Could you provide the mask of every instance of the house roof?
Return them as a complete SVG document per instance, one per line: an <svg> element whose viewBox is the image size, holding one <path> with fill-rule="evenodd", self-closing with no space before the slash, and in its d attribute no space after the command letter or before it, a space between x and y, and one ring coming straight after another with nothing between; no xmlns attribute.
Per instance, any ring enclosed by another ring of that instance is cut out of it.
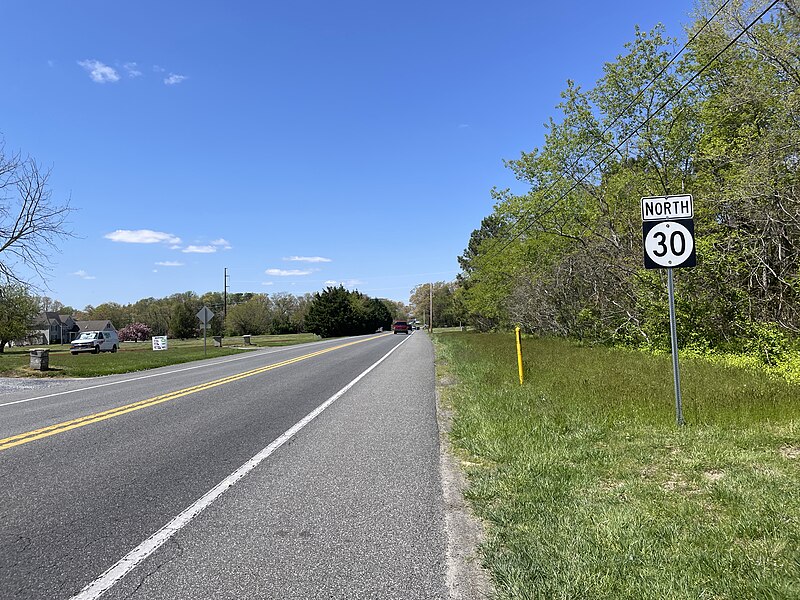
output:
<svg viewBox="0 0 800 600"><path fill-rule="evenodd" d="M45 312L40 313L35 318L33 322L34 325L40 325L45 327L49 327L51 325L59 325L63 323L56 312L45 311Z"/></svg>
<svg viewBox="0 0 800 600"><path fill-rule="evenodd" d="M86 321L80 320L82 321L76 321L77 326L79 327L80 331L101 331L107 329L111 329L115 331L117 330L113 325L110 320L92 320Z"/></svg>

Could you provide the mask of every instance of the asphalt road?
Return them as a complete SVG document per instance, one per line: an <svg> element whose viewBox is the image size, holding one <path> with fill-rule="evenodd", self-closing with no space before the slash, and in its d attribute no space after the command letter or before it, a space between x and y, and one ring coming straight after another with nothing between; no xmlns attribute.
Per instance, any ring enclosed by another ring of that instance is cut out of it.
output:
<svg viewBox="0 0 800 600"><path fill-rule="evenodd" d="M410 336L376 335L270 350L122 376L34 385L26 389L0 386L0 598L71 598L83 591L83 597L124 598L446 598L446 538L434 389L433 353L428 337L417 333Z"/></svg>

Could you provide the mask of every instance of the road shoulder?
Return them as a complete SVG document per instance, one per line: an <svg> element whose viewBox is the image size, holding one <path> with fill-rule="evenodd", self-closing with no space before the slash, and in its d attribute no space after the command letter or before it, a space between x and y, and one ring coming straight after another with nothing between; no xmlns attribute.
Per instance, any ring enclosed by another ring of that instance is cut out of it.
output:
<svg viewBox="0 0 800 600"><path fill-rule="evenodd" d="M468 485L461 468L461 462L450 441L453 415L442 399L442 389L451 383L448 379L437 374L436 379L436 404L440 443L440 465L444 504L447 542L446 549L446 583L450 600L481 600L494 597L494 591L489 574L482 566L479 548L485 538L483 527L468 505L464 497L464 493Z"/></svg>

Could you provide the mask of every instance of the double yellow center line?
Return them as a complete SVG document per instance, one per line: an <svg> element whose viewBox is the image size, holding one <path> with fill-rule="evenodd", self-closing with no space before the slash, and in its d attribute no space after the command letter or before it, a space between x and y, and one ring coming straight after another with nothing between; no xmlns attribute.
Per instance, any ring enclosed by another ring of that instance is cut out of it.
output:
<svg viewBox="0 0 800 600"><path fill-rule="evenodd" d="M273 364L194 386L186 388L100 412L8 437L0 440L0 451L24 444L115 417L128 413L153 406L195 393L214 388L229 383L312 358L336 350L377 339L373 337L359 340L335 346Z"/></svg>

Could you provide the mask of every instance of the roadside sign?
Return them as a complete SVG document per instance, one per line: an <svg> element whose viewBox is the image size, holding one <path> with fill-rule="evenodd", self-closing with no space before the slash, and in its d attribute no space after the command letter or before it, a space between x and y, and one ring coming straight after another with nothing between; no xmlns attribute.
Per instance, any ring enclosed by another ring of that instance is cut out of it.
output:
<svg viewBox="0 0 800 600"><path fill-rule="evenodd" d="M693 206L693 196L684 194L671 196L641 197L641 208L644 256L644 266L648 269L667 268L667 278L671 346L676 412L676 422L680 425L684 424L681 395L673 269L679 267L696 267L696 257L694 237Z"/></svg>
<svg viewBox="0 0 800 600"><path fill-rule="evenodd" d="M693 197L690 195L675 195L669 196L645 197L641 198L641 212L643 221L659 221L670 220L693 219Z"/></svg>
<svg viewBox="0 0 800 600"><path fill-rule="evenodd" d="M199 320L204 324L209 322L213 318L214 314L210 309L204 306L196 315Z"/></svg>
<svg viewBox="0 0 800 600"><path fill-rule="evenodd" d="M692 218L672 221L649 221L643 222L644 255L644 266L649 269L687 267L696 267L696 256L694 238L694 224Z"/></svg>
<svg viewBox="0 0 800 600"><path fill-rule="evenodd" d="M210 309L204 306L197 314L197 318L201 321L201 329L203 330L204 342L204 356L207 355L207 337L208 325L209 321L213 318L214 314Z"/></svg>
<svg viewBox="0 0 800 600"><path fill-rule="evenodd" d="M645 197L641 197L641 205L644 257L644 266L648 269L690 267L696 266L696 256L694 239L693 206L693 196L686 194L681 195Z"/></svg>
<svg viewBox="0 0 800 600"><path fill-rule="evenodd" d="M167 336L153 336L152 339L152 348L154 351L159 350L168 350L168 345Z"/></svg>

